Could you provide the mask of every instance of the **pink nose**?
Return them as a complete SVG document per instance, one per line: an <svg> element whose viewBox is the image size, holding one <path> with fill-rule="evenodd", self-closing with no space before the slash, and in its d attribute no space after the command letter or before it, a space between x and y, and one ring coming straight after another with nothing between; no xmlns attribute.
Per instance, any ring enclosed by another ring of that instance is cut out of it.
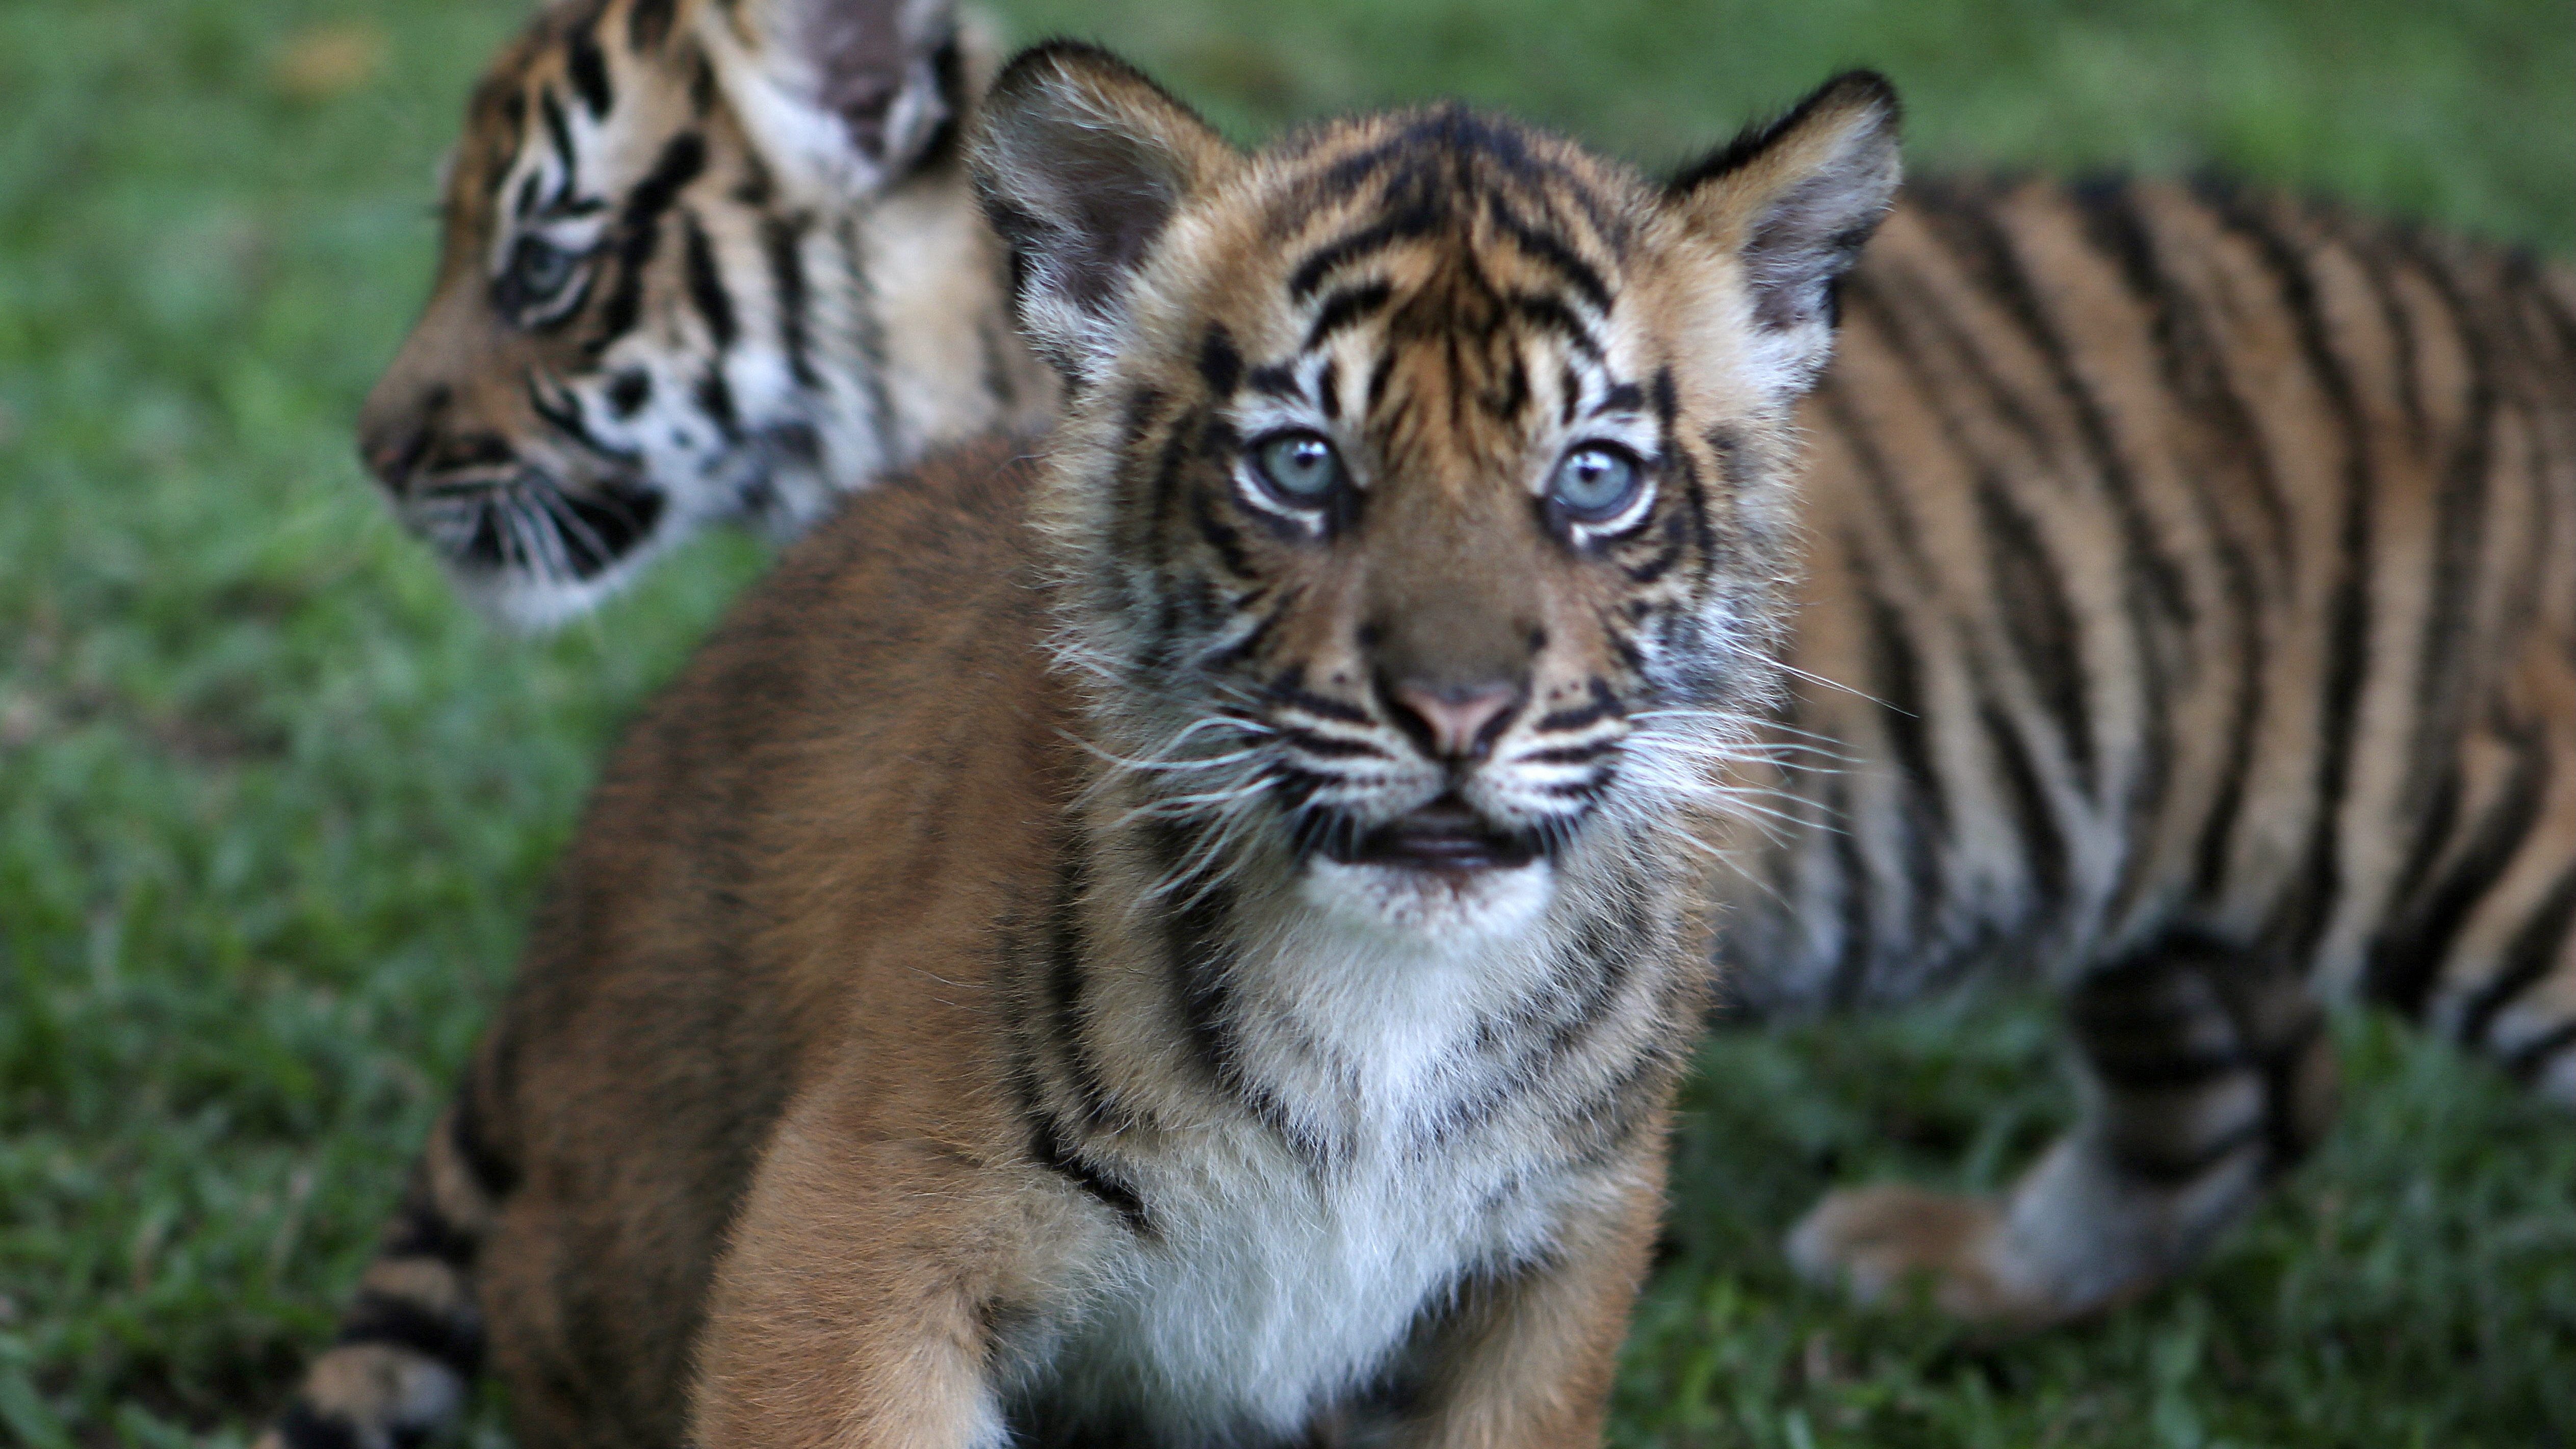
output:
<svg viewBox="0 0 2576 1449"><path fill-rule="evenodd" d="M1481 757L1490 744L1495 727L1515 702L1517 692L1508 686L1496 685L1462 688L1431 688L1398 684L1389 691L1394 704L1417 719L1440 757L1458 759Z"/></svg>

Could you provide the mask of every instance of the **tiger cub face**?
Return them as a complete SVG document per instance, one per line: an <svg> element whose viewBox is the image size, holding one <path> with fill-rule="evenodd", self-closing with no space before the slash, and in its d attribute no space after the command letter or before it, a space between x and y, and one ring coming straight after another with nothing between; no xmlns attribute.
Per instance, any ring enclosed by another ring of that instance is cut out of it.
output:
<svg viewBox="0 0 2576 1449"><path fill-rule="evenodd" d="M990 215L1016 249L1019 315L1077 398L1041 512L1066 561L1064 654L1095 680L1092 707L1113 763L1104 808L1145 830L1144 866L1180 901L1213 882L1282 881L1298 903L1366 931L1463 943L1527 925L1569 881L1617 879L1624 844L1684 830L1770 690L1792 552L1791 408L1827 360L1834 283L1891 200L1898 176L1893 98L1876 77L1852 76L1664 187L1561 141L1452 106L1330 125L1254 157L1241 156L1152 84L1105 57L1059 48L1018 63L1002 82L972 163Z"/></svg>
<svg viewBox="0 0 2576 1449"><path fill-rule="evenodd" d="M971 79L956 20L943 0L558 0L500 57L477 88L444 184L442 254L431 301L362 413L360 452L408 527L432 543L468 596L521 626L547 625L586 609L699 523L740 518L786 534L813 520L834 497L941 440L1049 409L1047 381L1009 339L997 258L956 166L953 139Z"/></svg>

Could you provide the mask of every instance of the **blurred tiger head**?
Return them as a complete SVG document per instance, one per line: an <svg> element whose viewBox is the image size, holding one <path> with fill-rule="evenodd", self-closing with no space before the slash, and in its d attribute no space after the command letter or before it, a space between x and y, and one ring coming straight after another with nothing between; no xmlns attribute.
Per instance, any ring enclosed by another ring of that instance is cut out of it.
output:
<svg viewBox="0 0 2576 1449"><path fill-rule="evenodd" d="M559 0L504 51L479 85L442 185L443 250L428 306L362 411L359 450L407 526L434 546L467 597L515 624L540 628L586 610L702 523L741 519L785 536L813 521L837 496L945 439L1045 418L1052 410L1051 380L1022 353L1004 315L1000 258L964 184L955 139L977 79L974 47L945 0Z"/></svg>
<svg viewBox="0 0 2576 1449"><path fill-rule="evenodd" d="M1060 44L1017 59L997 83L970 162L997 230L1014 245L1018 316L1072 391L1041 513L1061 560L1067 659L1091 676L1120 819L1154 821L1151 868L1176 881L1265 859L1310 898L1366 921L1453 933L1521 918L1591 844L1668 833L1698 806L1772 694L1794 554L1793 408L1828 360L1835 284L1891 202L1898 177L1895 101L1881 79L1851 74L1664 185L1549 136L1452 105L1328 124L1248 157L1121 61ZM1634 828L1589 831L1607 813Z"/></svg>

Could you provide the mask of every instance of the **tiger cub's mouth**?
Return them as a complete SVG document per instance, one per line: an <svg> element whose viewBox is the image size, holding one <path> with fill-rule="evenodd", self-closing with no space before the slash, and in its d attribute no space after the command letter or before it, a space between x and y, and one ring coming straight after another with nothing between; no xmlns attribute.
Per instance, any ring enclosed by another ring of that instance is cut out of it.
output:
<svg viewBox="0 0 2576 1449"><path fill-rule="evenodd" d="M1334 842L1326 852L1337 863L1461 875L1484 871L1516 869L1530 864L1538 854L1535 844L1520 835L1495 829L1476 811L1453 794L1443 796L1366 833Z"/></svg>

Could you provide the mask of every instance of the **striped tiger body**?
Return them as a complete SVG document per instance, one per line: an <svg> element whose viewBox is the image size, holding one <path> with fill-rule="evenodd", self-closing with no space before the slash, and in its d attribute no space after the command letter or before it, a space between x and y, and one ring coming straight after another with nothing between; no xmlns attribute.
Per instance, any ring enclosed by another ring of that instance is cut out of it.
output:
<svg viewBox="0 0 2576 1449"><path fill-rule="evenodd" d="M2564 962L2561 630L2567 625L2570 283L2565 273L2444 240L2215 190L2036 183L1921 188L1850 280L1844 358L1802 410L1811 557L1791 659L1803 678L1741 799L1777 816L1731 849L1723 962L1739 1002L1763 1012L1901 999L2004 963L2064 984L2093 1116L2003 1201L1978 1203L1889 1188L1837 1196L1800 1226L1792 1252L1811 1271L1876 1294L1925 1269L1965 1315L2041 1323L2085 1313L2177 1272L2327 1125L2333 1101L2318 1004L2366 993L2487 1050L2556 1097L2576 1100L2576 966ZM526 623L590 608L701 519L746 516L788 533L925 446L998 420L1033 426L1057 395L1005 328L999 258L936 122L973 104L944 6L612 3L560 6L493 69L459 157L438 297L368 410L366 454L473 594ZM544 237L566 176L600 230L565 234L583 288L561 316L511 314L525 194ZM835 120L805 99L856 93L912 126ZM854 14L877 44L812 44L817 15ZM694 135L706 159L675 189L659 162Z"/></svg>
<svg viewBox="0 0 2576 1449"><path fill-rule="evenodd" d="M837 497L935 446L999 426L1033 430L1053 415L1053 379L1021 347L1007 317L1002 258L965 188L955 137L979 80L975 46L942 0L557 0L494 63L476 91L444 184L442 254L431 300L361 415L360 452L408 527L431 543L466 596L519 626L542 627L586 611L703 523L747 521L783 537L809 526Z"/></svg>
<svg viewBox="0 0 2576 1449"><path fill-rule="evenodd" d="M855 499L791 553L627 739L548 895L515 993L478 1055L347 1326L275 1433L293 1449L386 1445L430 1429L486 1344L526 1444L611 1446L1572 1446L1597 1442L1618 1345L1662 1207L1664 1122L1705 1006L1704 816L1777 689L1795 511L1790 418L1830 351L1833 287L1897 185L1894 99L1876 77L1851 75L1666 187L1542 134L1455 107L1339 121L1246 156L1121 62L1058 43L1002 72L969 155L985 206L1014 252L1017 311L1073 401L1042 454L998 437Z"/></svg>
<svg viewBox="0 0 2576 1449"><path fill-rule="evenodd" d="M2002 961L2034 967L2064 987L2090 1105L2084 1122L2001 1201L1969 1202L1889 1187L1831 1198L1792 1240L1803 1264L1874 1294L1927 1269L1944 1304L1969 1315L2041 1323L2096 1309L2176 1271L2324 1128L2334 1093L2319 1004L2362 994L2414 1015L2576 1105L2576 281L2526 258L2213 187L2034 184L1916 188L1847 284L1837 368L1809 405L1812 554L1790 660L1805 676L1770 741L1779 758L1821 763L1778 773L1774 838L1745 846L1723 949L1745 1000L1766 1010L1901 998Z"/></svg>

